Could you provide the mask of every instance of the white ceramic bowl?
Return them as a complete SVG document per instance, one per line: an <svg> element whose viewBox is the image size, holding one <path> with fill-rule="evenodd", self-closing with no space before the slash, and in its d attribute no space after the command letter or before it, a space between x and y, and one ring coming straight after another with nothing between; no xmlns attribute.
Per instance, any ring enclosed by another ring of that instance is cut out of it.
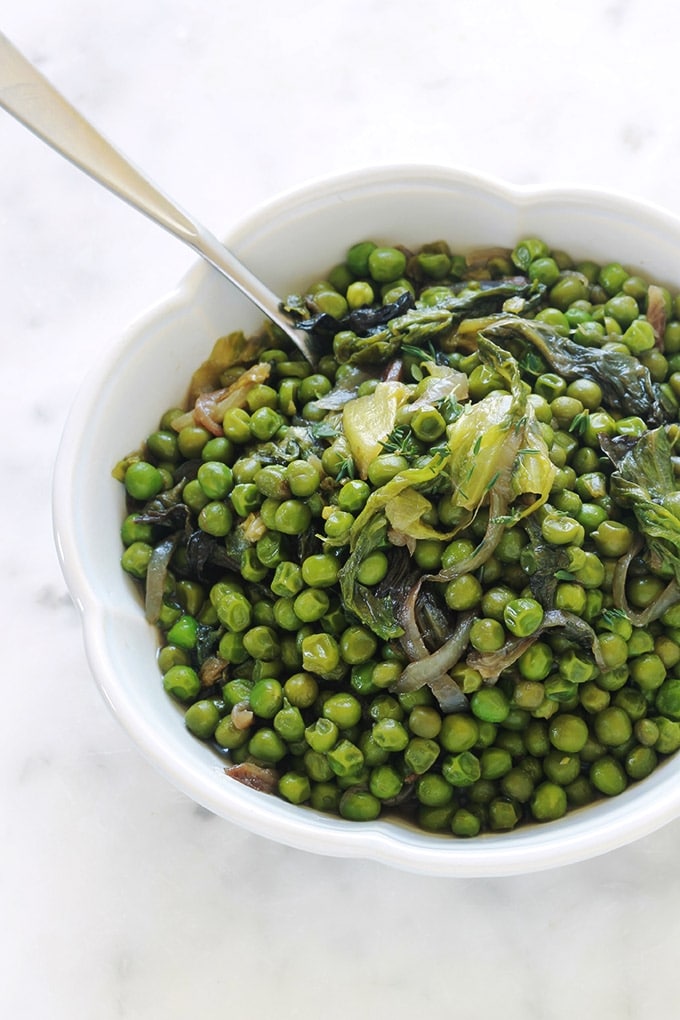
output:
<svg viewBox="0 0 680 1020"><path fill-rule="evenodd" d="M57 548L67 584L82 615L88 660L103 696L138 748L173 784L207 809L253 832L302 849L328 855L374 859L414 872L445 876L499 876L545 869L597 855L647 834L680 814L680 754L618 797L575 812L558 821L467 841L431 835L392 821L357 824L333 818L254 791L226 778L219 760L205 745L187 735L180 712L163 691L156 663L157 633L145 621L136 589L120 568L119 528L124 509L123 486L111 479L110 469L121 456L138 447L165 409L183 399L188 379L219 335L234 329L256 329L263 316L214 271L201 263L190 272L178 289L131 328L87 379L72 409L59 452L54 485L54 513ZM680 221L658 209L610 195L569 189L529 191L439 167L398 166L370 169L314 183L272 201L232 231L226 242L275 292L285 296L322 275L360 238L416 245L445 237L456 251L496 244L511 246L523 236L536 235L577 257L620 262L666 284L680 286Z"/></svg>

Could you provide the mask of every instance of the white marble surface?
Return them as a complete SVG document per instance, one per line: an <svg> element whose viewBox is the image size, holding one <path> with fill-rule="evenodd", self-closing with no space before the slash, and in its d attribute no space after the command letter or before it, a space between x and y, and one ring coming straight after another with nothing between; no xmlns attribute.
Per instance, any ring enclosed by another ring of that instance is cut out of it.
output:
<svg viewBox="0 0 680 1020"><path fill-rule="evenodd" d="M186 250L78 174L5 115L0 115L0 307L4 425L0 453L0 617L2 624L0 951L0 1015L31 1020L171 1019L209 1015L296 1018L458 1016L473 1020L560 1020L575 1016L612 1020L678 1015L677 947L680 936L680 822L601 859L538 875L499 880L436 880L402 874L374 864L318 858L256 838L196 808L150 769L110 714L91 681L78 626L54 553L50 517L51 470L64 419L83 374L111 339L171 288L193 260ZM329 5L300 0L101 2L97 0L4 0L1 27L97 124L171 193L217 231L225 230L258 202L309 178L370 162L423 161L462 165L518 183L609 186L680 211L677 75L680 9L662 0L463 2L459 0L336 0Z"/></svg>

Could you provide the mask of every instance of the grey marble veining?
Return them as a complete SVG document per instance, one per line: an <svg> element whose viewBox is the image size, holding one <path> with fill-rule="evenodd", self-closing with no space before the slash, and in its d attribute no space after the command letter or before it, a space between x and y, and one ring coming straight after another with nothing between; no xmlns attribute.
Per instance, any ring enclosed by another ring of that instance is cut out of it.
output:
<svg viewBox="0 0 680 1020"><path fill-rule="evenodd" d="M154 773L112 718L88 674L77 617L58 569L51 533L50 484L60 433L75 391L103 348L149 305L171 290L192 261L186 250L85 179L3 114L0 118L0 321L2 356L0 607L3 643L0 779L2 822L0 1013L23 1020L174 1020L211 1015L296 1018L451 1016L513 1020L639 1020L680 1010L676 957L680 930L680 821L616 853L556 871L502 880L437 880L403 874L374 864L316 857L267 842L201 811ZM661 0L486 3L335 0L332 5L254 0L246 4L180 0L110 4L7 0L2 28L109 136L173 195L219 233L272 194L315 176L367 163L415 161L460 165L517 183L610 187L680 212L676 68L680 13Z"/></svg>

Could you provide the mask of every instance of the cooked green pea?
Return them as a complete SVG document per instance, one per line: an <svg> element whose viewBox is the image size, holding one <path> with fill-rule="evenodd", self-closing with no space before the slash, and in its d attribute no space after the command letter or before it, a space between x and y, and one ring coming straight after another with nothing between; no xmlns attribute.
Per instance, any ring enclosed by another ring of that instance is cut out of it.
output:
<svg viewBox="0 0 680 1020"><path fill-rule="evenodd" d="M214 734L220 719L220 712L214 701L207 699L203 699L192 704L185 713L185 725L189 731L200 739L209 740Z"/></svg>
<svg viewBox="0 0 680 1020"><path fill-rule="evenodd" d="M310 623L319 620L326 615L330 607L330 598L326 591L322 589L307 588L302 591L294 598L293 607L295 613L299 620L305 623Z"/></svg>
<svg viewBox="0 0 680 1020"><path fill-rule="evenodd" d="M350 665L355 665L369 661L376 652L378 641L373 632L367 627L359 625L352 625L344 630L340 637L339 643L341 658Z"/></svg>
<svg viewBox="0 0 680 1020"><path fill-rule="evenodd" d="M152 464L141 460L131 463L125 473L125 487L132 498L142 501L146 501L155 497L163 489L163 478L160 471Z"/></svg>
<svg viewBox="0 0 680 1020"><path fill-rule="evenodd" d="M475 575L470 573L463 573L451 580L445 585L444 596L447 605L451 610L462 611L474 608L479 602L482 596L483 590L481 583Z"/></svg>
<svg viewBox="0 0 680 1020"><path fill-rule="evenodd" d="M611 747L621 746L632 737L632 725L629 715L622 709L615 705L611 705L598 714L594 720L594 731L597 738L603 745Z"/></svg>
<svg viewBox="0 0 680 1020"><path fill-rule="evenodd" d="M338 643L332 635L323 633L321 634L313 634L303 637L301 645L302 657L302 663L304 670L323 677L334 675L340 664L341 658Z"/></svg>
<svg viewBox="0 0 680 1020"><path fill-rule="evenodd" d="M446 755L442 761L441 768L442 774L447 782L453 787L469 787L478 781L481 777L481 767L479 758L470 751L464 751L459 753Z"/></svg>
<svg viewBox="0 0 680 1020"><path fill-rule="evenodd" d="M479 725L476 719L468 715L455 713L453 714L445 715L441 721L438 737L439 742L444 749L453 753L469 750L477 744L479 737Z"/></svg>
<svg viewBox="0 0 680 1020"><path fill-rule="evenodd" d="M389 566L389 562L386 554L380 550L375 550L367 555L361 563L357 571L357 579L361 584L372 586L379 584L386 576Z"/></svg>
<svg viewBox="0 0 680 1020"><path fill-rule="evenodd" d="M440 746L435 740L419 737L412 737L409 742L404 752L404 766L408 773L415 775L422 775L429 771L438 759L440 752Z"/></svg>
<svg viewBox="0 0 680 1020"><path fill-rule="evenodd" d="M504 721L508 716L510 709L509 701L503 691L497 687L487 687L475 692L470 700L470 707L473 714L476 718L485 722L499 723Z"/></svg>
<svg viewBox="0 0 680 1020"><path fill-rule="evenodd" d="M362 714L361 703L353 694L339 692L331 695L323 704L323 716L336 724L340 730L347 729L355 725L360 721Z"/></svg>
<svg viewBox="0 0 680 1020"><path fill-rule="evenodd" d="M460 837L474 837L481 831L481 822L479 816L472 811L466 808L459 808L455 812L451 820L451 830L454 835Z"/></svg>
<svg viewBox="0 0 680 1020"><path fill-rule="evenodd" d="M409 737L408 732L404 726L398 719L388 718L381 718L374 724L371 732L374 740L379 747L389 751L403 751L409 743Z"/></svg>
<svg viewBox="0 0 680 1020"><path fill-rule="evenodd" d="M530 808L533 818L540 822L556 820L564 815L567 809L567 795L563 787L557 784L549 782L542 782L536 789L531 797Z"/></svg>
<svg viewBox="0 0 680 1020"><path fill-rule="evenodd" d="M290 771L283 774L278 781L277 788L280 795L291 803L296 804L301 804L309 800L311 796L311 784L309 778L302 773Z"/></svg>
<svg viewBox="0 0 680 1020"><path fill-rule="evenodd" d="M506 797L494 797L488 805L488 822L489 828L493 831L509 831L515 827L519 821L521 816L521 809L514 801Z"/></svg>
<svg viewBox="0 0 680 1020"><path fill-rule="evenodd" d="M606 796L614 796L623 792L627 785L627 778L623 766L614 758L607 755L592 763L588 777L595 789Z"/></svg>
<svg viewBox="0 0 680 1020"><path fill-rule="evenodd" d="M540 681L546 679L553 667L554 659L552 650L546 642L536 641L523 652L517 662L519 672L525 681ZM527 683L523 685L518 684L515 690L515 699L517 700L518 691L532 689L532 700L536 701L539 691L542 696L542 689L538 684L531 687ZM538 707L542 697L533 706Z"/></svg>
<svg viewBox="0 0 680 1020"><path fill-rule="evenodd" d="M132 576L139 579L143 579L146 575L151 558L153 554L153 548L151 544L143 541L135 540L124 551L121 557L121 565L124 570Z"/></svg>
<svg viewBox="0 0 680 1020"><path fill-rule="evenodd" d="M286 744L273 728L264 727L255 731L248 743L248 750L250 755L268 764L275 764L283 759L287 752Z"/></svg>
<svg viewBox="0 0 680 1020"><path fill-rule="evenodd" d="M351 741L342 737L327 753L329 763L335 775L341 778L354 777L361 771L364 765L364 756L360 749Z"/></svg>
<svg viewBox="0 0 680 1020"><path fill-rule="evenodd" d="M201 683L198 674L191 666L178 664L170 667L163 677L163 686L167 692L180 701L189 701L195 698L201 689Z"/></svg>
<svg viewBox="0 0 680 1020"><path fill-rule="evenodd" d="M489 652L496 651L502 647L505 641L505 633L503 627L500 622L491 618L481 618L474 621L470 630L469 640L471 645L477 650L481 652Z"/></svg>
<svg viewBox="0 0 680 1020"><path fill-rule="evenodd" d="M680 679L672 677L665 680L658 690L655 701L656 709L661 715L666 717L671 720L676 721L680 721Z"/></svg>
<svg viewBox="0 0 680 1020"><path fill-rule="evenodd" d="M666 668L660 656L653 652L642 654L631 660L629 668L631 679L642 691L649 692L659 690L665 682L667 673ZM664 714L668 714L662 708L661 710Z"/></svg>
<svg viewBox="0 0 680 1020"><path fill-rule="evenodd" d="M576 520L566 515L546 514L542 522L541 527L543 538L551 544L561 546L570 544L581 545L584 539L584 527Z"/></svg>
<svg viewBox="0 0 680 1020"><path fill-rule="evenodd" d="M381 801L370 792L350 788L343 793L338 804L338 810L343 819L360 822L376 820L379 816L381 811Z"/></svg>
<svg viewBox="0 0 680 1020"><path fill-rule="evenodd" d="M525 637L534 633L542 625L544 614L543 609L539 602L532 598L525 598L512 599L505 607L503 616L505 625L512 635L519 637Z"/></svg>
<svg viewBox="0 0 680 1020"><path fill-rule="evenodd" d="M338 560L333 555L321 553L308 556L302 561L301 568L302 578L305 584L311 587L320 588L330 587L335 584L340 567Z"/></svg>
<svg viewBox="0 0 680 1020"><path fill-rule="evenodd" d="M406 257L403 252L392 247L374 247L368 255L367 262L368 273L375 281L381 283L392 282L403 276L406 268Z"/></svg>
<svg viewBox="0 0 680 1020"><path fill-rule="evenodd" d="M549 740L557 750L572 753L579 753L584 746L588 737L588 726L582 718L568 713L558 715L551 720L549 726Z"/></svg>

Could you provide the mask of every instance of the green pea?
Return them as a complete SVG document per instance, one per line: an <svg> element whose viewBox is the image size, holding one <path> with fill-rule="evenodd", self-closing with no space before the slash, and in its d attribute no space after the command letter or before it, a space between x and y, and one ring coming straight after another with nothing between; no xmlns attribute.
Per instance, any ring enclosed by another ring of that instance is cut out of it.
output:
<svg viewBox="0 0 680 1020"><path fill-rule="evenodd" d="M404 726L398 719L388 718L380 718L373 726L372 731L372 736L377 745L385 750L391 751L403 751L407 746L409 742L409 737L408 732Z"/></svg>
<svg viewBox="0 0 680 1020"><path fill-rule="evenodd" d="M381 454L373 459L368 469L368 480L374 488L378 488L390 481L396 476L408 468L409 464L406 458L399 454Z"/></svg>
<svg viewBox="0 0 680 1020"><path fill-rule="evenodd" d="M512 599L505 607L503 616L505 625L512 635L519 637L525 637L534 633L542 625L544 614L542 606L534 598L525 598Z"/></svg>
<svg viewBox="0 0 680 1020"><path fill-rule="evenodd" d="M278 636L271 626L257 625L245 631L243 638L244 647L252 658L269 662L275 660L278 656L280 649Z"/></svg>
<svg viewBox="0 0 680 1020"><path fill-rule="evenodd" d="M303 637L301 645L303 670L323 677L332 677L337 671L341 661L340 650L337 642L332 635L324 634L313 634Z"/></svg>
<svg viewBox="0 0 680 1020"><path fill-rule="evenodd" d="M549 782L542 782L535 790L530 801L531 814L536 821L542 822L555 820L561 818L567 811L567 795L563 787L557 784Z"/></svg>
<svg viewBox="0 0 680 1020"><path fill-rule="evenodd" d="M252 483L240 483L235 485L230 494L230 499L234 512L240 517L245 518L259 507L262 498L256 485Z"/></svg>
<svg viewBox="0 0 680 1020"><path fill-rule="evenodd" d="M415 775L422 775L429 771L438 759L440 752L440 747L436 740L419 737L412 737L409 742L404 752L404 766L408 773Z"/></svg>
<svg viewBox="0 0 680 1020"><path fill-rule="evenodd" d="M521 811L518 805L513 801L506 797L495 797L490 803L488 807L488 822L489 828L493 831L509 831L515 827L519 821L521 816Z"/></svg>
<svg viewBox="0 0 680 1020"><path fill-rule="evenodd" d="M416 797L421 804L431 807L443 807L451 803L454 793L452 785L441 775L437 773L428 773L419 777L415 785Z"/></svg>
<svg viewBox="0 0 680 1020"><path fill-rule="evenodd" d="M345 261L350 272L357 277L362 277L367 276L369 271L368 262L369 255L377 247L375 243L371 241L364 241L353 245L347 252Z"/></svg>
<svg viewBox="0 0 680 1020"><path fill-rule="evenodd" d="M483 749L480 756L480 762L481 778L488 780L495 780L500 778L512 769L512 756L506 749L497 746Z"/></svg>
<svg viewBox="0 0 680 1020"><path fill-rule="evenodd" d="M377 649L377 638L369 628L361 625L353 625L343 630L339 641L340 653L343 660L352 666L371 660Z"/></svg>
<svg viewBox="0 0 680 1020"><path fill-rule="evenodd" d="M550 674L553 666L554 658L552 650L546 642L536 641L523 652L517 662L517 669L526 682L543 680ZM541 687L530 688L529 683L518 684L515 690L516 701L520 690L537 690L543 692ZM542 699L541 697L533 707L538 707ZM537 694L531 699L536 702Z"/></svg>
<svg viewBox="0 0 680 1020"><path fill-rule="evenodd" d="M273 719L282 707L283 701L283 692L281 684L278 680L271 678L257 681L250 691L249 700L250 707L257 716L266 719Z"/></svg>
<svg viewBox="0 0 680 1020"><path fill-rule="evenodd" d="M133 499L144 501L152 499L163 490L163 477L158 468L147 462L141 460L131 463L125 473L124 481L126 490Z"/></svg>
<svg viewBox="0 0 680 1020"><path fill-rule="evenodd" d="M187 729L200 739L207 740L212 739L220 719L220 712L214 701L208 699L204 699L193 703L187 710L184 719Z"/></svg>
<svg viewBox="0 0 680 1020"><path fill-rule="evenodd" d="M324 532L330 538L337 538L349 537L349 533L354 523L354 516L350 513L333 507L325 518L324 527Z"/></svg>
<svg viewBox="0 0 680 1020"><path fill-rule="evenodd" d="M656 709L660 714L673 721L680 721L680 679L672 677L665 680L658 690L655 701Z"/></svg>
<svg viewBox="0 0 680 1020"><path fill-rule="evenodd" d="M229 466L219 461L209 461L201 464L197 472L197 479L205 495L211 500L223 500L233 488L233 473Z"/></svg>
<svg viewBox="0 0 680 1020"><path fill-rule="evenodd" d="M622 746L632 735L632 724L630 718L624 710L614 705L606 708L594 718L594 729L597 739L604 745L610 747Z"/></svg>
<svg viewBox="0 0 680 1020"><path fill-rule="evenodd" d="M580 545L584 539L584 528L578 521L565 515L551 514L546 514L541 524L541 530L544 539L551 544L560 546L569 544Z"/></svg>
<svg viewBox="0 0 680 1020"><path fill-rule="evenodd" d="M507 697L499 687L489 687L480 689L473 694L470 700L470 709L476 718L485 722L500 723L506 719L511 709Z"/></svg>
<svg viewBox="0 0 680 1020"><path fill-rule="evenodd" d="M459 808L455 812L451 820L451 830L454 835L461 838L474 837L481 831L481 822L479 817L472 811L466 808Z"/></svg>
<svg viewBox="0 0 680 1020"><path fill-rule="evenodd" d="M361 771L364 765L364 756L360 749L350 740L343 738L327 752L328 761L335 775L341 778L354 777Z"/></svg>
<svg viewBox="0 0 680 1020"><path fill-rule="evenodd" d="M376 282L383 283L393 282L403 276L406 268L406 257L402 251L391 247L374 247L368 255L367 266L369 274Z"/></svg>
<svg viewBox="0 0 680 1020"><path fill-rule="evenodd" d="M483 652L491 652L500 649L503 645L505 641L505 633L502 625L498 621L491 618L482 618L474 621L470 630L469 640L471 645L477 650Z"/></svg>
<svg viewBox="0 0 680 1020"><path fill-rule="evenodd" d="M474 574L461 574L447 583L444 592L444 597L447 605L451 610L462 611L474 608L479 602L483 593L482 585Z"/></svg>
<svg viewBox="0 0 680 1020"><path fill-rule="evenodd" d="M321 480L321 474L318 468L312 463L301 460L293 460L287 465L285 473L287 483L292 495L299 498L307 498L317 491Z"/></svg>
<svg viewBox="0 0 680 1020"><path fill-rule="evenodd" d="M532 261L539 258L544 258L549 256L550 252L545 242L538 238L528 237L521 240L511 252L511 258L514 265L522 271L527 272Z"/></svg>
<svg viewBox="0 0 680 1020"><path fill-rule="evenodd" d="M188 651L169 644L165 644L158 650L157 661L160 672L165 673L174 665L191 665L191 657Z"/></svg>
<svg viewBox="0 0 680 1020"><path fill-rule="evenodd" d="M642 691L649 692L660 690L666 682L667 671L662 659L654 651L649 653L641 654L631 660L630 665L630 675L632 680ZM662 714L668 714L661 708ZM667 692L672 687L666 687Z"/></svg>
<svg viewBox="0 0 680 1020"><path fill-rule="evenodd" d="M163 686L166 692L181 701L191 701L196 697L201 688L200 678L195 670L191 666L178 664L171 667L163 676Z"/></svg>
<svg viewBox="0 0 680 1020"><path fill-rule="evenodd" d="M311 674L302 672L298 672L289 676L284 684L283 691L285 699L292 705L301 709L311 708L318 696L318 684L315 678Z"/></svg>
<svg viewBox="0 0 680 1020"><path fill-rule="evenodd" d="M129 546L138 541L151 545L154 537L154 529L153 525L139 521L138 516L135 512L126 516L121 527L121 540L125 546Z"/></svg>
<svg viewBox="0 0 680 1020"><path fill-rule="evenodd" d="M446 755L442 761L441 770L444 777L449 784L454 787L470 787L481 778L481 767L479 758L470 751L464 751L459 753Z"/></svg>
<svg viewBox="0 0 680 1020"><path fill-rule="evenodd" d="M240 728L236 726L231 716L228 715L220 719L214 733L214 738L215 742L219 747L233 751L237 751L247 746L251 737L251 731L250 727Z"/></svg>
<svg viewBox="0 0 680 1020"><path fill-rule="evenodd" d="M567 713L563 713L553 718L549 725L549 740L557 750L572 753L579 753L585 745L588 735L588 726L582 718Z"/></svg>
<svg viewBox="0 0 680 1020"><path fill-rule="evenodd" d="M386 764L382 764L373 768L370 775L369 784L370 793L375 797L382 801L391 799L397 796L402 790L404 783L403 777L399 773L393 766Z"/></svg>
<svg viewBox="0 0 680 1020"><path fill-rule="evenodd" d="M408 729L416 736L428 739L436 739L440 734L444 721L440 714L433 706L425 705L415 705L410 712L408 719ZM477 728L475 724L475 737L468 747L474 746ZM448 716L444 718L453 718L453 716Z"/></svg>
<svg viewBox="0 0 680 1020"><path fill-rule="evenodd" d="M639 355L654 348L656 340L652 325L644 319L636 319L624 332L622 338L623 342L632 354Z"/></svg>
<svg viewBox="0 0 680 1020"><path fill-rule="evenodd" d="M282 707L277 711L273 717L273 726L275 730L283 740L290 744L304 740L305 728L305 722L299 707L287 704L284 697Z"/></svg>
<svg viewBox="0 0 680 1020"><path fill-rule="evenodd" d="M153 554L153 548L149 543L141 541L133 541L124 551L121 557L121 565L124 570L132 576L138 579L143 579L146 575L151 558Z"/></svg>
<svg viewBox="0 0 680 1020"><path fill-rule="evenodd" d="M308 776L298 772L290 771L285 773L279 778L277 786L278 792L282 798L296 805L304 803L311 799L311 784Z"/></svg>
<svg viewBox="0 0 680 1020"><path fill-rule="evenodd" d="M251 439L252 435L250 425L250 415L244 408L232 407L227 410L223 416L222 425L224 435L235 444L241 445L246 443Z"/></svg>
<svg viewBox="0 0 680 1020"><path fill-rule="evenodd" d="M167 641L171 644L187 650L193 649L196 645L198 634L198 622L193 616L186 614L182 614L177 620L170 629L167 634Z"/></svg>
<svg viewBox="0 0 680 1020"><path fill-rule="evenodd" d="M360 822L376 820L379 816L381 811L381 801L370 792L357 789L349 789L342 794L338 806L338 810L341 816L347 820Z"/></svg>
<svg viewBox="0 0 680 1020"><path fill-rule="evenodd" d="M333 748L337 742L339 737L339 729L336 723L331 720L324 717L320 717L306 727L304 733L304 738L314 752L321 754L325 754Z"/></svg>
<svg viewBox="0 0 680 1020"><path fill-rule="evenodd" d="M253 734L248 743L248 751L250 755L268 764L276 764L286 756L287 750L285 742L273 728L264 727L259 729Z"/></svg>
<svg viewBox="0 0 680 1020"><path fill-rule="evenodd" d="M627 779L625 771L621 764L612 756L606 755L591 764L589 776L591 782L595 789L606 796L616 796L623 792L627 785Z"/></svg>
<svg viewBox="0 0 680 1020"><path fill-rule="evenodd" d="M198 515L198 524L200 529L204 532L214 537L224 537L231 531L233 524L233 516L228 506L220 500L213 500L202 507Z"/></svg>
<svg viewBox="0 0 680 1020"><path fill-rule="evenodd" d="M371 586L379 584L386 576L389 566L389 562L386 554L380 550L375 550L367 555L360 564L356 576L360 584Z"/></svg>
<svg viewBox="0 0 680 1020"><path fill-rule="evenodd" d="M535 783L531 774L525 769L520 766L515 766L502 775L500 782L500 787L504 795L513 800L522 804L526 803L530 800L535 788Z"/></svg>
<svg viewBox="0 0 680 1020"><path fill-rule="evenodd" d="M337 693L331 695L323 704L323 716L336 724L340 730L348 729L358 724L362 715L362 705L354 695L347 693Z"/></svg>
<svg viewBox="0 0 680 1020"><path fill-rule="evenodd" d="M320 588L330 587L335 584L340 567L338 560L330 554L321 553L308 556L301 563L302 578L305 584L311 587Z"/></svg>

